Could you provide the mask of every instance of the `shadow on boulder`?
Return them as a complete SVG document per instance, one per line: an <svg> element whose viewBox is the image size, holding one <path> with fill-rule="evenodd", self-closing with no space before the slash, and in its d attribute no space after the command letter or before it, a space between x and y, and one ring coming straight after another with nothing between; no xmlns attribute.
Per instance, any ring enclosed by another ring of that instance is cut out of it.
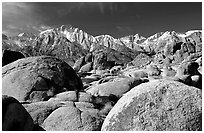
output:
<svg viewBox="0 0 204 133"><path fill-rule="evenodd" d="M19 59L24 58L26 57L21 53L22 52L8 50L4 50L3 53L2 62L2 66L4 66Z"/></svg>

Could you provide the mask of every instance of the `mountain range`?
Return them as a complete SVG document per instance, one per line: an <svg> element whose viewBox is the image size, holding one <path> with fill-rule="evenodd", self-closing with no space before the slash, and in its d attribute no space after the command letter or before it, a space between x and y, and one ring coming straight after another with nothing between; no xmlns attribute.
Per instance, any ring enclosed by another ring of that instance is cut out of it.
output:
<svg viewBox="0 0 204 133"><path fill-rule="evenodd" d="M3 51L6 50L20 51L22 53L26 56L49 55L58 57L64 60L72 66L73 66L77 59L90 53L95 56L102 53L106 58L107 61L112 61L116 64L127 64L135 59L140 53L144 53L152 58L156 58L160 56L164 56L164 61L167 57L176 62L177 64L187 57L185 57L184 53L188 53L186 56L189 56L190 54L202 52L202 30L190 30L184 33L180 33L175 31L171 31L159 32L147 38L139 34L131 35L119 38L115 38L109 35L105 35L93 36L77 28L70 26L63 25L57 28L53 28L43 31L36 35L31 33L21 33L18 35L13 37L9 37L3 34L2 35L2 47Z"/></svg>

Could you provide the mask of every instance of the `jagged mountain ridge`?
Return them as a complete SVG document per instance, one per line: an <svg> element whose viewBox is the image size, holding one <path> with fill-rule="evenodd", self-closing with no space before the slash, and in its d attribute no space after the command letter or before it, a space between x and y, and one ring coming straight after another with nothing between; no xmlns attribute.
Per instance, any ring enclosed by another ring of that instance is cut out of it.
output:
<svg viewBox="0 0 204 133"><path fill-rule="evenodd" d="M184 33L178 33L174 31L159 32L147 38L144 37L138 34L126 36L125 37L117 38L117 39L109 35L103 35L95 36L95 37L83 31L78 28L75 28L71 26L67 26L63 25L60 27L47 30L40 33L41 35L46 33L49 32L58 32L64 34L68 40L69 40L72 42L76 42L80 44L85 48L83 49L91 49L91 44L95 43L99 43L107 47L113 48L114 45L112 44L117 44L124 45L129 48L132 49L136 48L135 47L135 45L142 46L148 43L153 42L164 40L168 40L169 39L173 36L179 38L178 42L186 42L187 39L192 38L191 41L202 42L200 41L202 38L202 31L200 30L191 30Z"/></svg>
<svg viewBox="0 0 204 133"><path fill-rule="evenodd" d="M151 36L146 38L138 34L126 36L125 37L117 38L117 39L109 35L103 35L95 36L95 37L83 31L78 28L75 28L71 26L62 25L61 27L49 29L44 31L40 32L39 36L44 36L46 34L50 34L48 35L55 34L60 34L65 37L71 42L75 42L80 44L84 50L85 49L91 51L94 49L96 43L97 44L103 45L105 46L115 50L118 51L118 47L122 46L129 50L126 51L135 50L145 52L150 52L147 47L151 45L157 45L159 41L164 41L175 42L173 41L180 42L184 42L184 43L188 41L192 42L201 43L202 41L202 31L200 30L191 30L184 33L178 33L174 31L158 32ZM24 45L26 45L26 42L29 41L36 39L36 36L38 36L31 33L20 33L17 37L13 37L12 40L18 41L25 42Z"/></svg>
<svg viewBox="0 0 204 133"><path fill-rule="evenodd" d="M95 36L95 37L83 31L78 28L74 28L69 26L62 25L61 27L57 28L49 29L40 33L40 35L42 35L51 32L56 32L60 34L64 34L64 35L68 40L72 42L76 42L80 44L81 44L84 49L87 49L91 51L91 48L92 50L94 46L91 44L100 44L113 49L116 50L115 45L117 45L117 44L128 48L130 49L134 49L134 46L133 46L128 43L135 42L133 43L143 42L145 38L145 37L138 35L140 34L131 35L124 37L119 38L117 39L109 35L103 35Z"/></svg>
<svg viewBox="0 0 204 133"><path fill-rule="evenodd" d="M125 64L132 60L140 53L144 53L150 55L161 54L169 53L168 49L172 46L177 45L177 43L182 43L182 47L187 47L187 50L190 45L185 43L191 43L197 47L197 45L199 50L195 52L200 52L202 48L202 30L192 30L184 33L180 33L173 31L159 32L147 38L144 37L138 34L122 37L117 39L109 35L105 35L93 36L77 28L71 26L67 26L63 25L56 28L49 29L41 32L37 35L30 33L21 33L15 37L7 37L6 35L2 35L3 39L3 49L12 49L13 46L16 51L24 52L30 56L42 55L46 54L47 55L58 56L64 60L71 60L72 64L80 57L87 54L89 52L94 54L96 50L98 50L101 48L105 48L104 52L106 53L105 55L109 56L114 57L117 64L121 61ZM112 51L112 54L108 54L107 55L108 51ZM170 53L175 52L173 49ZM108 56L107 59L111 59ZM192 48L189 50L192 51Z"/></svg>

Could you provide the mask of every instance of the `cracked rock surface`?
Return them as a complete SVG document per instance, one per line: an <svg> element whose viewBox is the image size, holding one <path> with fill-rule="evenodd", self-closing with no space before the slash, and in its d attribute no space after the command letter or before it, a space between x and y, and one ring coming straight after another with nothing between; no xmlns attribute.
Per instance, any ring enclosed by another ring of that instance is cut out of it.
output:
<svg viewBox="0 0 204 133"><path fill-rule="evenodd" d="M135 87L123 96L115 105L109 113L106 118L104 122L101 130L104 131L165 131L195 131L202 130L202 94L200 89L193 87L188 86L184 84L175 81L161 80L155 80L150 82L139 85Z"/></svg>

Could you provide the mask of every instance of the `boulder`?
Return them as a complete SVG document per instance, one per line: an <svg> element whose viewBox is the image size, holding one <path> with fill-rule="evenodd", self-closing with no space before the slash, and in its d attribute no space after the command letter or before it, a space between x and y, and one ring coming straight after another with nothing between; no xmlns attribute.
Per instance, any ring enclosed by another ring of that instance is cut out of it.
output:
<svg viewBox="0 0 204 133"><path fill-rule="evenodd" d="M2 70L2 94L13 96L15 98L20 101L32 101L30 102L43 101L47 100L51 97L61 92L74 90L73 91L83 90L83 86L81 80L77 75L73 69L66 63L56 58L48 56L40 56L36 57L30 57L22 59L20 59L3 67Z"/></svg>
<svg viewBox="0 0 204 133"><path fill-rule="evenodd" d="M102 120L99 114L98 115L98 111L93 109L93 111L87 110L89 111L82 111L75 107L71 107L67 106L68 107L61 107L57 109L49 115L43 124L43 128L48 131L99 131L101 127L102 123Z"/></svg>
<svg viewBox="0 0 204 133"><path fill-rule="evenodd" d="M123 72L123 75L128 77L137 78L147 78L148 76L148 74L146 70L144 69L132 68L134 69L130 69Z"/></svg>
<svg viewBox="0 0 204 133"><path fill-rule="evenodd" d="M2 98L2 130L5 131L32 131L34 127L34 125L33 121L31 117L24 107L20 104L18 100L12 97L5 95L3 95Z"/></svg>
<svg viewBox="0 0 204 133"><path fill-rule="evenodd" d="M34 122L34 124L36 124L41 126L44 121L53 111L62 106L60 103L55 101L56 102L51 101L53 102L47 101L40 101L42 102L37 102L29 104L23 104L23 105L27 111L31 116Z"/></svg>
<svg viewBox="0 0 204 133"><path fill-rule="evenodd" d="M198 70L199 64L197 62L189 61L188 62L184 62L180 64L177 70L177 72L175 76L175 77L179 77L181 75L195 75L199 74Z"/></svg>
<svg viewBox="0 0 204 133"><path fill-rule="evenodd" d="M171 67L163 67L165 68L161 69L161 76L164 77L174 77L176 73Z"/></svg>
<svg viewBox="0 0 204 133"><path fill-rule="evenodd" d="M81 67L85 64L85 57L84 56L80 58L75 62L75 63L73 67L73 68L75 71L79 71Z"/></svg>
<svg viewBox="0 0 204 133"><path fill-rule="evenodd" d="M77 95L75 91L69 91L67 92L63 92L56 95L55 96L55 97L49 99L49 101L67 101L78 102L76 101L83 102L91 102L92 100L92 96L89 94L85 92L78 92L78 93ZM78 101L77 99L78 97Z"/></svg>
<svg viewBox="0 0 204 133"><path fill-rule="evenodd" d="M90 62L84 65L80 68L79 73L85 73L91 71L93 67L92 68L93 64L94 63Z"/></svg>
<svg viewBox="0 0 204 133"><path fill-rule="evenodd" d="M149 77L160 76L161 72L161 71L158 67L157 65L151 64L147 66L146 65L146 70L147 72Z"/></svg>
<svg viewBox="0 0 204 133"><path fill-rule="evenodd" d="M96 86L94 86L85 92L92 94L90 95L99 96L110 96L108 95L112 94L120 98L123 94L127 92L134 87L142 83L143 82L142 80L138 78L139 79L129 78L121 78L115 81L111 82L102 83Z"/></svg>
<svg viewBox="0 0 204 133"><path fill-rule="evenodd" d="M202 76L198 70L199 66L197 62L189 61L181 63L177 69L177 74L176 72L175 78L177 78L182 82L188 85L196 87L201 89L202 87Z"/></svg>
<svg viewBox="0 0 204 133"><path fill-rule="evenodd" d="M106 118L102 126L102 131L193 131L202 130L202 94L201 90L194 87L191 87L184 84L176 81L164 80L153 80L153 81L139 85L135 87L123 96L115 105L109 113Z"/></svg>
<svg viewBox="0 0 204 133"><path fill-rule="evenodd" d="M94 60L93 69L96 70L101 70L106 68L107 66L107 54L105 53L97 53L99 54L95 55Z"/></svg>
<svg viewBox="0 0 204 133"><path fill-rule="evenodd" d="M100 70L109 69L116 65L125 65L132 60L136 53L134 53L128 48L123 45L117 44L116 43L117 47L116 50L114 47L113 49L109 47L104 46L104 45L97 44L93 47L95 47L92 51L92 55L94 55L93 63L93 69L96 70Z"/></svg>
<svg viewBox="0 0 204 133"><path fill-rule="evenodd" d="M106 117L109 112L117 102L119 98L116 96L112 94L108 95L110 96L93 96L92 101L93 105L94 103L95 108L99 109L100 111L101 116L105 116Z"/></svg>

